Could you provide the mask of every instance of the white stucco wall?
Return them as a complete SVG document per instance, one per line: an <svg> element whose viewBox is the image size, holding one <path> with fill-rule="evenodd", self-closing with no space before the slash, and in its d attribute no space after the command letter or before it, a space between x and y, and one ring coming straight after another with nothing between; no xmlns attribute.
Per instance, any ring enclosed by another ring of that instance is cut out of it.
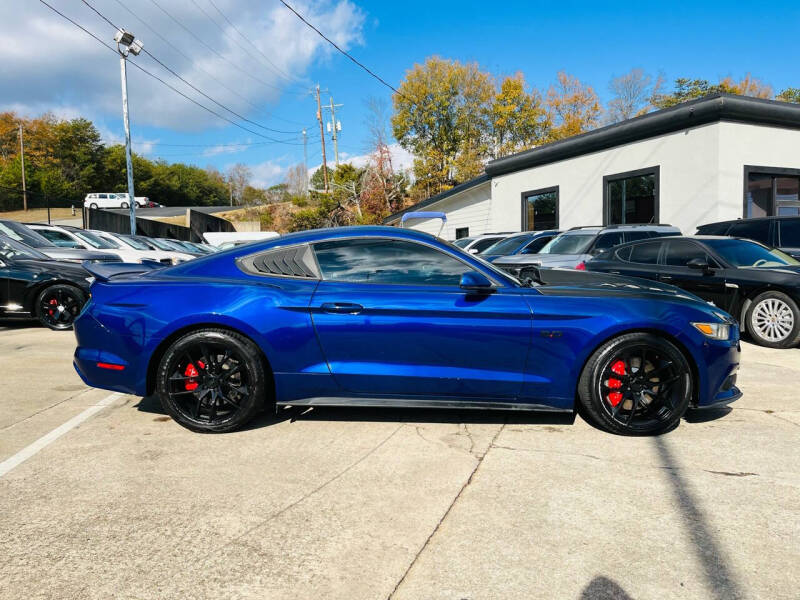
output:
<svg viewBox="0 0 800 600"><path fill-rule="evenodd" d="M602 206L604 176L656 166L660 166L660 221L678 226L685 232L693 232L697 223L708 221L716 210L714 204L718 194L718 164L719 124L710 124L566 160L496 177L491 181L494 206L492 228L499 230L519 229L521 225L521 192L559 185L560 228L564 229L580 225L599 225L603 223Z"/></svg>
<svg viewBox="0 0 800 600"><path fill-rule="evenodd" d="M446 212L448 221L441 234L442 238L451 241L455 239L455 228L468 227L470 235L478 235L489 231L491 198L490 193L490 183L488 181L419 210L428 211ZM427 232L436 235L441 227L441 221L437 219L411 220L405 226L413 229Z"/></svg>
<svg viewBox="0 0 800 600"><path fill-rule="evenodd" d="M764 126L733 123L720 123L719 163L719 206L720 220L743 217L743 174L745 165L779 168L800 169L800 131Z"/></svg>
<svg viewBox="0 0 800 600"><path fill-rule="evenodd" d="M693 234L699 224L742 217L744 165L751 165L800 169L800 131L765 126L728 122L719 122L684 130L553 163L495 177L490 181L425 208L448 213L448 222L443 237L452 240L458 227L469 227L470 235L501 231L518 231L521 227L521 192L559 186L559 226L563 229L580 225L600 225L603 221L603 176L657 166L660 170L659 221L677 226L686 234ZM414 223L413 228L435 233L439 230L440 221L423 221Z"/></svg>

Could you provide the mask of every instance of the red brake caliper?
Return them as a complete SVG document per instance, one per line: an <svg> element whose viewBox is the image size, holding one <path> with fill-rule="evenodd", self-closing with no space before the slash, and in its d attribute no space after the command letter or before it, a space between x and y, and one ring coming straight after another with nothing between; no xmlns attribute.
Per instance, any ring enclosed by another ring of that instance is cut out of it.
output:
<svg viewBox="0 0 800 600"><path fill-rule="evenodd" d="M620 403L623 397L622 393L618 391L612 391L607 396L607 400L614 408ZM623 377L626 373L625 365L623 361L619 360L612 364L611 371L615 374ZM616 390L620 389L622 385L622 381L616 378L609 378L606 386L610 389Z"/></svg>
<svg viewBox="0 0 800 600"><path fill-rule="evenodd" d="M54 298L49 301L49 305L54 306L58 304L57 300ZM48 311L49 315L52 316L54 315L55 311L52 307Z"/></svg>
<svg viewBox="0 0 800 600"><path fill-rule="evenodd" d="M196 390L199 385L196 378L199 376L199 372L193 363L189 363L186 368L184 372L184 376L191 378L185 381L185 389L188 391L192 391ZM201 361L197 361L199 367L202 369L205 367L204 363Z"/></svg>

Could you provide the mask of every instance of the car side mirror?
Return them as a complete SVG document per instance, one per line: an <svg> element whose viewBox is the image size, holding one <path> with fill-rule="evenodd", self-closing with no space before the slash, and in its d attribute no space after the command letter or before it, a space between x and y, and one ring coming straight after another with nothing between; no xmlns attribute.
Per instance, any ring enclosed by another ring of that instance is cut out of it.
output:
<svg viewBox="0 0 800 600"><path fill-rule="evenodd" d="M689 260L686 264L686 266L691 269L700 270L706 273L712 272L712 270L707 260L700 258L696 258Z"/></svg>
<svg viewBox="0 0 800 600"><path fill-rule="evenodd" d="M484 275L478 272L471 271L462 274L459 285L461 289L472 291L490 291L493 287L491 281Z"/></svg>

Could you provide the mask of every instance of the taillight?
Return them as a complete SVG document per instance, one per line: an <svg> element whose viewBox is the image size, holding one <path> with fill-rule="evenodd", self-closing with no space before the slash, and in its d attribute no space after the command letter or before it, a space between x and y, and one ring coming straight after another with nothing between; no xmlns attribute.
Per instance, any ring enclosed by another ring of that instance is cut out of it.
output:
<svg viewBox="0 0 800 600"><path fill-rule="evenodd" d="M584 263L583 261L576 265L575 268L576 270L585 271L586 271L585 261Z"/></svg>

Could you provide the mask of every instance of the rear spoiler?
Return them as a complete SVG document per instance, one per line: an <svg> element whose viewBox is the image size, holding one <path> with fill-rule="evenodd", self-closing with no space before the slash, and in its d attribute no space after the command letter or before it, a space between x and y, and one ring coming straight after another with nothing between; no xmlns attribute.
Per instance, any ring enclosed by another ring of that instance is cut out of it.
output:
<svg viewBox="0 0 800 600"><path fill-rule="evenodd" d="M115 276L122 275L138 274L147 272L168 266L156 261L144 260L141 264L135 263L109 262L91 262L85 261L82 266L86 270L98 281L107 281Z"/></svg>

